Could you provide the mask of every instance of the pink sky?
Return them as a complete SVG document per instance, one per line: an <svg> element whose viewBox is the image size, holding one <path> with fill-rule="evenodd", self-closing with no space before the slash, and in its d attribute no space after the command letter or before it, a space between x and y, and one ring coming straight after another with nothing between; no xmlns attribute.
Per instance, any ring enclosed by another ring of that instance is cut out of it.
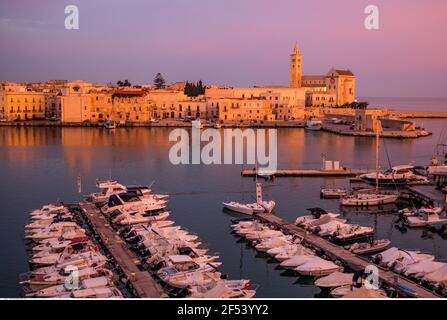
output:
<svg viewBox="0 0 447 320"><path fill-rule="evenodd" d="M154 0L150 1L136 0L121 1L113 0L78 1L44 0L37 1L11 0L0 2L0 80L21 81L35 81L53 79L81 79L100 82L115 82L120 79L127 79L135 83L151 82L156 72L162 72L169 82L202 79L207 83L246 86L270 84L288 84L288 58L294 42L298 42L304 56L304 74L325 73L330 67L349 68L357 75L357 95L362 96L397 96L446 97L447 73L447 36L447 0L336 0L279 0L275 1L255 0ZM80 29L68 31L64 27L64 7L69 4L78 5L80 12ZM364 8L370 4L378 5L380 12L380 29L372 31L364 28Z"/></svg>

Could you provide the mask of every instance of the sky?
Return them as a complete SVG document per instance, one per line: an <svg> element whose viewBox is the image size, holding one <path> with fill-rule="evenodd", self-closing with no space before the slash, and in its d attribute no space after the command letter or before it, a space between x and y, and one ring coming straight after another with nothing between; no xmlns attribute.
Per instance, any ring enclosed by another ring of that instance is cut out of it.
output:
<svg viewBox="0 0 447 320"><path fill-rule="evenodd" d="M161 72L168 82L202 80L208 84L240 86L267 85L289 85L289 55L296 41L303 55L303 74L325 74L331 67L351 69L357 76L357 95L363 97L447 97L447 0L194 0L1 0L0 5L0 81L45 81L51 79L83 80L104 83L127 79L136 84L151 83L156 73ZM364 27L365 7L372 4L379 8L379 30L368 30ZM79 8L79 30L67 30L64 25L66 6L72 4Z"/></svg>

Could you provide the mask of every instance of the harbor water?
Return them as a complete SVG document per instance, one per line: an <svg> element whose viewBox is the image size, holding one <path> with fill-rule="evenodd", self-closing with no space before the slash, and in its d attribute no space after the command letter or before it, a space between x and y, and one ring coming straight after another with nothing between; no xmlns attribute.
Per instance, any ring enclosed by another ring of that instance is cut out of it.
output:
<svg viewBox="0 0 447 320"><path fill-rule="evenodd" d="M93 128L0 127L0 190L2 207L0 217L0 253L3 258L0 267L0 297L17 297L21 294L18 282L19 274L28 270L23 228L32 209L51 202L62 201L67 203L80 201L84 195L95 191L95 180L113 178L125 184L149 184L154 181L153 190L171 194L169 206L172 211L172 218L178 224L198 234L204 243L220 255L223 263L222 271L232 279L247 278L258 284L257 297L318 297L321 291L312 284L312 279L288 274L278 268L278 264L262 255L230 233L231 219L238 216L223 212L221 203L228 200L253 201L254 191L254 182L252 178L242 178L239 172L243 169L251 169L254 165L173 165L169 160L169 150L173 143L169 141L170 128L120 128L113 130ZM370 138L340 136L324 132L314 132L299 128L289 129L278 129L278 169L310 169L321 168L323 153L328 159L340 161L341 165L351 168L374 168L375 140ZM264 198L276 200L275 213L292 222L297 216L306 214L306 208L319 207L334 211L339 210L339 200L320 200L319 190L322 185L337 186L349 186L348 179L316 178L280 178L264 183ZM412 230L402 233L393 226L394 215L363 213L352 211L343 214L349 221L377 228L377 237L390 239L394 246L406 249L417 249L436 255L438 260L447 260L447 240L420 230ZM446 124L446 120L424 119L423 123L434 135L414 140L387 139L382 141L381 156L381 165L384 169L389 166L387 154L392 165L413 163L426 166L435 151L435 147ZM78 192L77 176L81 177L81 192Z"/></svg>

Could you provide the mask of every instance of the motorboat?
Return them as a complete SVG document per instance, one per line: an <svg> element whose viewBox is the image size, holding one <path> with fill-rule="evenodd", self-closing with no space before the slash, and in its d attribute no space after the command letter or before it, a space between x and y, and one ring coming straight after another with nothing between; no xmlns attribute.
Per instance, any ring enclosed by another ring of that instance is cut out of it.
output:
<svg viewBox="0 0 447 320"><path fill-rule="evenodd" d="M441 214L442 210L444 210L440 207L424 206L420 208L405 208L403 209L398 211L399 215L404 216L417 216L422 213L423 214Z"/></svg>
<svg viewBox="0 0 447 320"><path fill-rule="evenodd" d="M358 193L351 195L347 196L341 199L340 204L342 206L357 206L361 207L370 206L387 205L385 204L395 203L398 198L398 195L392 194L370 193Z"/></svg>
<svg viewBox="0 0 447 320"><path fill-rule="evenodd" d="M344 273L337 271L325 276L317 279L314 283L317 287L322 288L335 288L337 287L351 285L353 282L353 278L354 274L352 273Z"/></svg>
<svg viewBox="0 0 447 320"><path fill-rule="evenodd" d="M355 254L362 255L367 255L372 254L383 251L387 249L388 249L391 244L391 241L387 239L382 239L378 240L374 240L367 242L359 243L355 243L351 245L348 249L350 251Z"/></svg>
<svg viewBox="0 0 447 320"><path fill-rule="evenodd" d="M374 228L370 227L361 226L356 224L351 224L340 227L331 235L331 239L335 242L355 241L360 239L364 239L369 236L373 235L375 232Z"/></svg>
<svg viewBox="0 0 447 320"><path fill-rule="evenodd" d="M443 262L439 262L428 259L425 259L407 266L407 267L404 272L405 275L412 278L418 279L425 278L425 276L433 272L435 272L439 269L445 267L447 264Z"/></svg>
<svg viewBox="0 0 447 320"><path fill-rule="evenodd" d="M117 123L113 120L107 119L104 124L104 127L107 129L115 129L117 127Z"/></svg>
<svg viewBox="0 0 447 320"><path fill-rule="evenodd" d="M344 188L330 188L324 187L320 189L320 197L324 199L338 199L343 197L347 195L348 191Z"/></svg>
<svg viewBox="0 0 447 320"><path fill-rule="evenodd" d="M295 221L295 225L303 227L306 228L316 224L318 222L328 222L333 219L338 218L339 214L328 212L323 209L319 208L308 208L310 209L306 209L311 212L311 214L298 217Z"/></svg>
<svg viewBox="0 0 447 320"><path fill-rule="evenodd" d="M170 212L165 211L163 212L143 212L140 211L136 212L131 212L121 213L113 218L112 221L113 223L121 225L131 225L136 224L151 223L157 221L161 221L165 220L170 216Z"/></svg>
<svg viewBox="0 0 447 320"><path fill-rule="evenodd" d="M299 266L304 264L314 259L320 259L320 258L314 255L304 254L306 255L296 255L280 263L280 266L286 269L292 269L292 270Z"/></svg>
<svg viewBox="0 0 447 320"><path fill-rule="evenodd" d="M262 186L260 182L256 182L256 202L247 204L233 201L229 202L223 202L223 207L229 210L240 213L250 215L265 213L271 213L274 208L276 203L273 200L265 201L262 198Z"/></svg>
<svg viewBox="0 0 447 320"><path fill-rule="evenodd" d="M190 289L191 294L190 295L191 298L208 298L206 299L215 298L251 298L255 296L257 290L250 289L246 289L245 286L241 288L232 286L227 284L226 280L220 280L215 285L210 288L206 287L196 288Z"/></svg>
<svg viewBox="0 0 447 320"><path fill-rule="evenodd" d="M404 215L404 223L409 227L414 228L430 226L444 225L447 224L447 216L440 216L436 211L432 210L419 210L415 216Z"/></svg>
<svg viewBox="0 0 447 320"><path fill-rule="evenodd" d="M66 209L66 207L62 204L50 204L42 206L40 209L33 210L30 214L31 217L35 217L45 215L51 214L55 214L61 211L65 211Z"/></svg>
<svg viewBox="0 0 447 320"><path fill-rule="evenodd" d="M72 298L103 298L101 299L108 298L123 298L123 295L119 289L115 287L111 286L112 287L93 288L77 290L72 292L69 297Z"/></svg>
<svg viewBox="0 0 447 320"><path fill-rule="evenodd" d="M29 297L38 297L42 298L47 297L63 297L72 292L77 290L97 288L102 288L110 286L114 286L112 281L106 277L96 277L98 278L93 278L82 280L78 288L71 288L64 284L53 286L48 287L26 295Z"/></svg>
<svg viewBox="0 0 447 320"><path fill-rule="evenodd" d="M424 176L416 174L414 166L410 165L401 165L392 167L390 171L380 172L378 174L374 173L376 172L363 174L358 177L366 182L374 185L378 182L379 186L390 186L410 184L425 184L429 183L429 179Z"/></svg>
<svg viewBox="0 0 447 320"><path fill-rule="evenodd" d="M424 260L434 261L434 256L426 254L422 254L416 251L401 250L395 247L393 247L384 251L373 256L373 261L383 267L393 269L398 272L405 272L405 268L409 265Z"/></svg>
<svg viewBox="0 0 447 320"><path fill-rule="evenodd" d="M323 125L322 121L317 119L318 118L311 117L313 118L308 119L305 124L305 128L309 130L316 131L321 130Z"/></svg>
<svg viewBox="0 0 447 320"><path fill-rule="evenodd" d="M346 285L335 288L331 290L330 295L335 298L387 298L385 291L381 289L368 289L364 287L358 288L354 286L350 285Z"/></svg>
<svg viewBox="0 0 447 320"><path fill-rule="evenodd" d="M300 274L306 276L322 276L330 274L339 271L339 272L343 271L343 267L336 264L330 261L318 257L315 259L310 260L305 263L298 266L294 269Z"/></svg>
<svg viewBox="0 0 447 320"><path fill-rule="evenodd" d="M245 238L251 241L260 240L267 238L270 238L284 236L284 235L281 231L277 230L265 229L267 230L257 231L253 231L245 235Z"/></svg>
<svg viewBox="0 0 447 320"><path fill-rule="evenodd" d="M266 252L270 249L288 244L290 244L292 239L292 236L279 236L281 237L268 238L264 240L261 240L260 243L256 244L255 246L256 250L260 251L261 252Z"/></svg>
<svg viewBox="0 0 447 320"><path fill-rule="evenodd" d="M197 264L194 269L192 269L185 271L180 271L176 269L178 268L173 267L169 267L161 268L156 274L162 281L171 286L177 288L185 288L190 284L191 274L197 272L207 273L212 272L217 272L217 267L221 264L213 263L207 263L205 264Z"/></svg>
<svg viewBox="0 0 447 320"><path fill-rule="evenodd" d="M423 277L423 280L433 286L440 288L445 288L447 285L447 264L444 264L444 265L431 272L427 274Z"/></svg>
<svg viewBox="0 0 447 320"><path fill-rule="evenodd" d="M435 257L433 255L421 253L414 252L408 251L410 252L405 252L408 254L402 254L399 258L394 261L391 267L395 272L400 273L404 273L407 269L409 266L422 261L433 261Z"/></svg>
<svg viewBox="0 0 447 320"><path fill-rule="evenodd" d="M311 250L301 245L296 245L293 247L288 247L283 250L274 256L275 259L281 262L285 261L292 258L296 256L311 255L315 254L311 251Z"/></svg>
<svg viewBox="0 0 447 320"><path fill-rule="evenodd" d="M312 226L309 230L316 234L317 234L322 237L328 237L333 235L342 228L350 225L346 224L346 220L342 219L341 220L337 219L333 219L328 222L316 226Z"/></svg>
<svg viewBox="0 0 447 320"><path fill-rule="evenodd" d="M140 211L156 211L164 209L166 206L166 201L162 200L143 201L140 197L133 193L129 192L124 192L126 193L115 194L109 197L108 203L101 207L101 212L107 215L116 210L131 212Z"/></svg>

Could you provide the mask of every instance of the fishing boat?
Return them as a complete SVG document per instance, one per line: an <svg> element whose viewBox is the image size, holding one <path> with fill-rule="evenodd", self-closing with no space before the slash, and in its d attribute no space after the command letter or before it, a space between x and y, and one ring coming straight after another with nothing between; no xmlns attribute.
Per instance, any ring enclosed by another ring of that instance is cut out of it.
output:
<svg viewBox="0 0 447 320"><path fill-rule="evenodd" d="M379 240L373 240L369 242L359 243L355 243L351 245L348 249L350 251L355 254L361 255L365 255L374 254L385 250L390 247L391 241L387 239L381 239Z"/></svg>
<svg viewBox="0 0 447 320"><path fill-rule="evenodd" d="M353 283L353 278L354 274L352 273L344 273L337 271L325 276L317 279L314 283L317 287L322 288L334 288L343 286L350 285Z"/></svg>
<svg viewBox="0 0 447 320"><path fill-rule="evenodd" d="M347 190L344 188L331 188L324 187L320 188L320 197L324 199L338 199L343 197L347 195Z"/></svg>
<svg viewBox="0 0 447 320"><path fill-rule="evenodd" d="M117 127L117 123L113 120L109 120L109 119L105 121L104 126L107 129L115 129Z"/></svg>
<svg viewBox="0 0 447 320"><path fill-rule="evenodd" d="M262 184L256 181L256 203L242 203L233 201L229 202L222 202L223 207L229 210L240 213L250 215L258 214L263 213L271 213L273 210L276 204L273 200L265 201L262 198Z"/></svg>
<svg viewBox="0 0 447 320"><path fill-rule="evenodd" d="M317 119L318 118L312 117L306 121L305 126L306 129L314 131L317 131L322 129L322 121Z"/></svg>

